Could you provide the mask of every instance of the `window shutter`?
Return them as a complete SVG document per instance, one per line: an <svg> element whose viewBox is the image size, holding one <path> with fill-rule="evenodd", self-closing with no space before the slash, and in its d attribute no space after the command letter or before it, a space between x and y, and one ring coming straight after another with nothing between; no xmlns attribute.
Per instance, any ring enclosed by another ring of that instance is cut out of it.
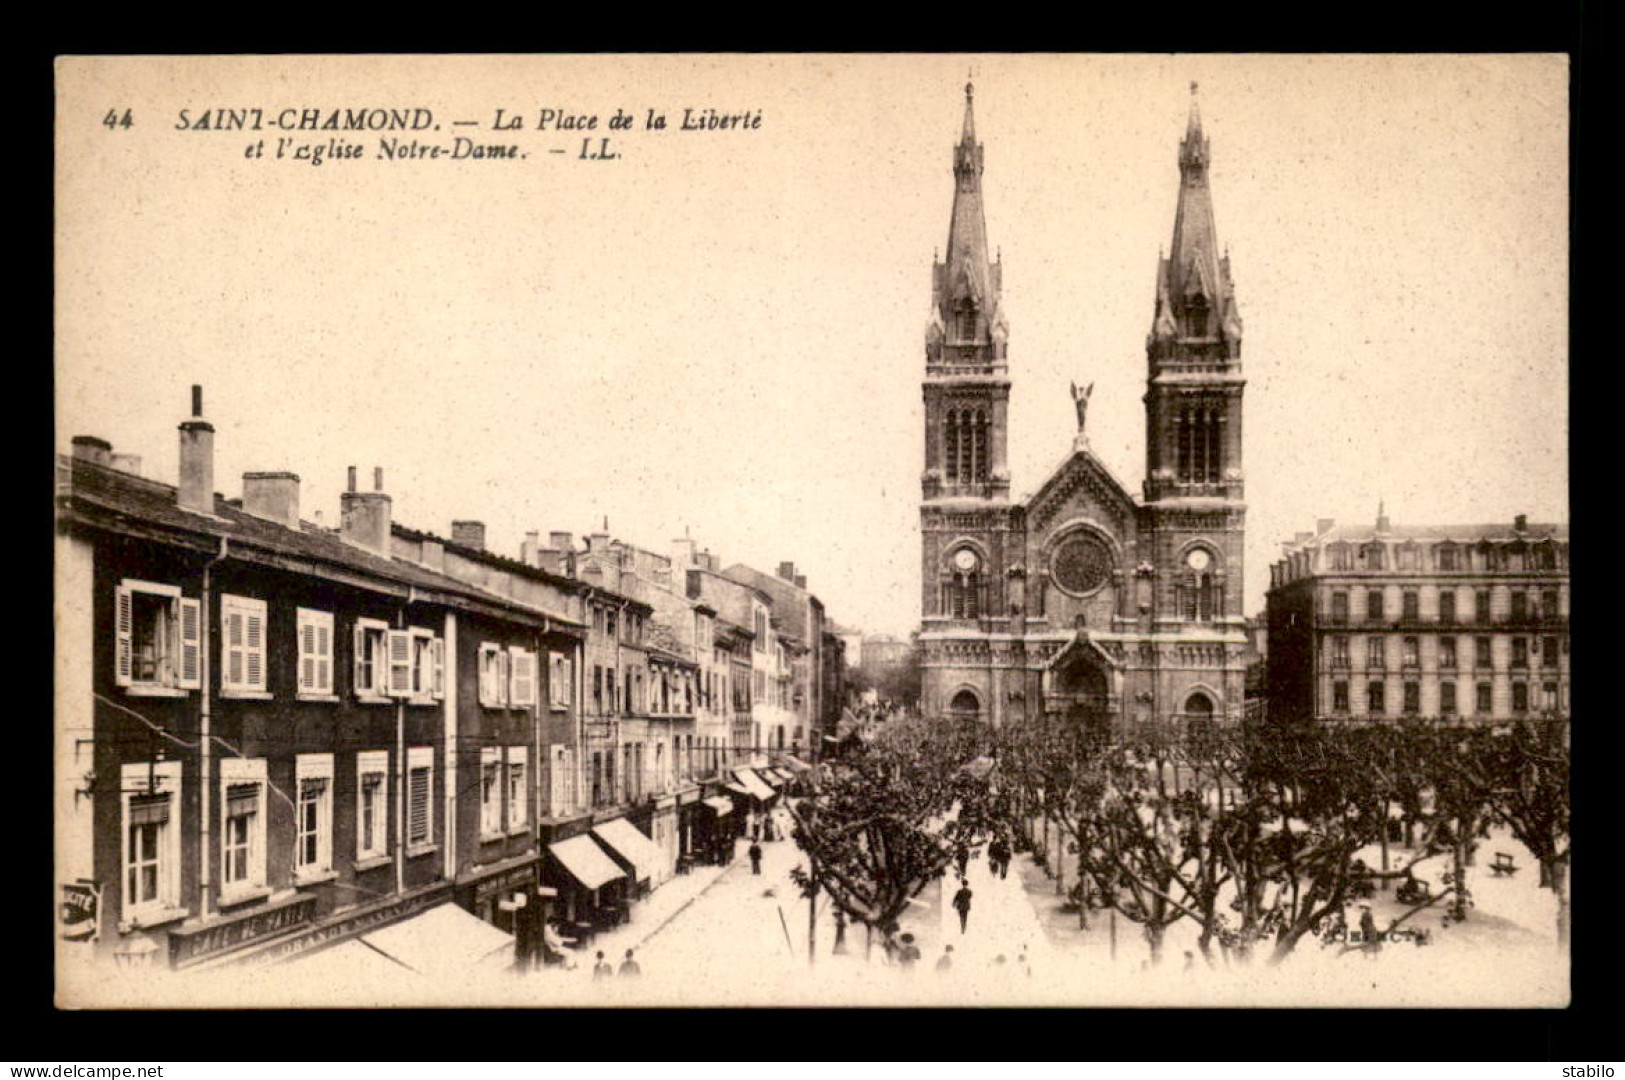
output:
<svg viewBox="0 0 1625 1080"><path fill-rule="evenodd" d="M245 626L245 644L246 684L250 689L263 691L266 686L264 629L265 615L263 608L257 611L249 610L242 613Z"/></svg>
<svg viewBox="0 0 1625 1080"><path fill-rule="evenodd" d="M244 632L242 612L228 606L223 610L224 622L224 646L226 657L223 674L223 686L234 689L242 688L244 682Z"/></svg>
<svg viewBox="0 0 1625 1080"><path fill-rule="evenodd" d="M409 775L408 842L415 844L428 843L429 836L430 768L411 768Z"/></svg>
<svg viewBox="0 0 1625 1080"><path fill-rule="evenodd" d="M517 706L526 704L524 689L524 652L516 647L510 646L507 651L508 678L507 683L507 699L509 704Z"/></svg>
<svg viewBox="0 0 1625 1080"><path fill-rule="evenodd" d="M125 586L115 586L115 677L117 685L128 686L132 681L133 657L133 603L131 590Z"/></svg>
<svg viewBox="0 0 1625 1080"><path fill-rule="evenodd" d="M313 692L316 688L316 675L315 670L316 656L315 627L308 617L300 614L298 628L299 647L298 690L303 693Z"/></svg>
<svg viewBox="0 0 1625 1080"><path fill-rule="evenodd" d="M315 681L314 688L317 692L331 694L333 689L332 668L332 636L331 616L315 627L316 636Z"/></svg>
<svg viewBox="0 0 1625 1080"><path fill-rule="evenodd" d="M353 628L352 634L353 640L353 656L352 691L358 694L371 689L364 681L363 659L365 646L364 629L357 623Z"/></svg>
<svg viewBox="0 0 1625 1080"><path fill-rule="evenodd" d="M388 692L390 696L409 696L411 692L411 675L412 643L410 631L390 630L387 634L388 678Z"/></svg>
<svg viewBox="0 0 1625 1080"><path fill-rule="evenodd" d="M482 644L479 651L478 670L478 693L479 701L482 706L489 706L491 702L491 682L494 663L490 647Z"/></svg>
<svg viewBox="0 0 1625 1080"><path fill-rule="evenodd" d="M179 598L180 645L180 666L178 684L183 689L201 689L201 606L199 600Z"/></svg>
<svg viewBox="0 0 1625 1080"><path fill-rule="evenodd" d="M431 650L432 674L432 692L435 699L444 699L444 677L445 639L441 637L435 637L432 642Z"/></svg>

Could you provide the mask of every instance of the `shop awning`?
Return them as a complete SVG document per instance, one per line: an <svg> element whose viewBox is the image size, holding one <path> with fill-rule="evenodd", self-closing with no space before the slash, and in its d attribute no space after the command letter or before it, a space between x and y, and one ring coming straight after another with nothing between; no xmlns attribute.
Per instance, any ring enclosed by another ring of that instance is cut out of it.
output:
<svg viewBox="0 0 1625 1080"><path fill-rule="evenodd" d="M574 878L587 889L594 890L611 881L624 876L622 871L589 836L583 834L550 844L548 849Z"/></svg>
<svg viewBox="0 0 1625 1080"><path fill-rule="evenodd" d="M593 827L592 833L634 866L637 879L641 880L652 877L663 856L650 839L624 818L617 818Z"/></svg>
<svg viewBox="0 0 1625 1080"><path fill-rule="evenodd" d="M751 791L742 784L735 782L727 782L724 786L729 790L747 798L751 797Z"/></svg>
<svg viewBox="0 0 1625 1080"><path fill-rule="evenodd" d="M514 959L514 938L452 903L444 903L413 917L364 935L361 941L406 967L423 975L440 978L457 977L484 971L500 970L511 965Z"/></svg>
<svg viewBox="0 0 1625 1080"><path fill-rule="evenodd" d="M704 805L712 809L718 818L726 816L733 811L733 800L721 797L710 797L703 800Z"/></svg>
<svg viewBox="0 0 1625 1080"><path fill-rule="evenodd" d="M753 771L749 769L737 769L734 774L748 794L760 800L766 801L776 797L776 792L771 788Z"/></svg>
<svg viewBox="0 0 1625 1080"><path fill-rule="evenodd" d="M400 985L420 982L415 972L399 961L356 939L352 939L289 962L283 969L314 985L320 985L332 988L375 985Z"/></svg>
<svg viewBox="0 0 1625 1080"><path fill-rule="evenodd" d="M785 754L783 757L785 764L792 773L797 772L806 771L812 767L792 754Z"/></svg>
<svg viewBox="0 0 1625 1080"><path fill-rule="evenodd" d="M778 774L776 769L764 767L755 770L759 778L763 780L775 789L783 786L784 781Z"/></svg>
<svg viewBox="0 0 1625 1080"><path fill-rule="evenodd" d="M793 780L794 774L788 769L775 767L774 771L781 779L787 782Z"/></svg>

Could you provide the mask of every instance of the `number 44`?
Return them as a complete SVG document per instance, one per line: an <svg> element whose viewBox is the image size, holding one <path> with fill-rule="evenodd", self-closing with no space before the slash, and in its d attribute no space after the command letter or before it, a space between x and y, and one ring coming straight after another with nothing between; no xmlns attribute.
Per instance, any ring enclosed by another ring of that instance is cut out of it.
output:
<svg viewBox="0 0 1625 1080"><path fill-rule="evenodd" d="M102 122L110 131L122 127L128 129L133 125L131 110L127 108L120 114L116 108L109 110Z"/></svg>

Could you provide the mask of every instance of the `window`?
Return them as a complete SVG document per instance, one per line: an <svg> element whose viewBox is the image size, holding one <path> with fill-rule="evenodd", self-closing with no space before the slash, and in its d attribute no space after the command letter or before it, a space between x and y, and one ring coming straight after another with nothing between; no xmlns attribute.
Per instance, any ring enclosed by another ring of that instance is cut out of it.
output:
<svg viewBox="0 0 1625 1080"><path fill-rule="evenodd" d="M1475 667L1479 669L1488 669L1492 668L1491 647L1491 637L1476 637L1475 642Z"/></svg>
<svg viewBox="0 0 1625 1080"><path fill-rule="evenodd" d="M1374 681L1368 684L1367 693L1368 713L1372 715L1382 715L1385 710L1384 693L1385 689L1384 682Z"/></svg>
<svg viewBox="0 0 1625 1080"><path fill-rule="evenodd" d="M1420 618L1419 601L1419 593L1414 590L1407 590L1402 593L1402 617L1409 620L1415 620Z"/></svg>
<svg viewBox="0 0 1625 1080"><path fill-rule="evenodd" d="M407 804L406 842L409 848L429 846L433 839L434 815L432 797L433 775L433 747L414 747L408 749Z"/></svg>
<svg viewBox="0 0 1625 1080"><path fill-rule="evenodd" d="M1332 596L1332 619L1335 624L1345 624L1349 617L1349 595L1345 592L1334 592Z"/></svg>
<svg viewBox="0 0 1625 1080"><path fill-rule="evenodd" d="M1367 660L1367 668L1373 670L1381 670L1385 668L1385 645L1384 638L1380 636L1368 637Z"/></svg>
<svg viewBox="0 0 1625 1080"><path fill-rule="evenodd" d="M1414 570L1418 568L1418 551L1412 544L1407 544L1398 548L1397 555L1398 568L1402 570Z"/></svg>
<svg viewBox="0 0 1625 1080"><path fill-rule="evenodd" d="M592 770L591 793L592 804L594 808L605 805L605 782L603 772L603 756L601 752L595 751L592 755Z"/></svg>
<svg viewBox="0 0 1625 1080"><path fill-rule="evenodd" d="M1457 658L1456 637L1441 637L1439 641L1439 668L1444 669L1454 669L1457 665Z"/></svg>
<svg viewBox="0 0 1625 1080"><path fill-rule="evenodd" d="M413 627L410 631L410 668L408 682L410 695L417 700L438 700L444 697L444 639L437 636L431 630Z"/></svg>
<svg viewBox="0 0 1625 1080"><path fill-rule="evenodd" d="M332 870L332 816L333 756L329 754L309 754L296 756L296 777L297 793L295 849L295 880L302 881L328 875Z"/></svg>
<svg viewBox="0 0 1625 1080"><path fill-rule="evenodd" d="M1437 566L1440 571L1454 571L1459 569L1458 550L1454 545L1442 544L1436 548Z"/></svg>
<svg viewBox="0 0 1625 1080"><path fill-rule="evenodd" d="M561 817L573 809L576 804L575 793L575 778L573 764L573 753L570 748L562 746L553 746L550 764L550 803L553 817Z"/></svg>
<svg viewBox="0 0 1625 1080"><path fill-rule="evenodd" d="M1420 712L1420 685L1416 682L1406 682L1403 686L1403 712L1413 715Z"/></svg>
<svg viewBox="0 0 1625 1080"><path fill-rule="evenodd" d="M1490 594L1488 590L1476 590L1475 595L1475 621L1485 625L1491 621L1491 609Z"/></svg>
<svg viewBox="0 0 1625 1080"><path fill-rule="evenodd" d="M297 692L299 696L331 696L333 692L333 630L334 622L332 613L300 607L295 610L298 641L298 665Z"/></svg>
<svg viewBox="0 0 1625 1080"><path fill-rule="evenodd" d="M221 599L221 686L223 692L263 693L267 690L265 645L267 606L265 600L222 594Z"/></svg>
<svg viewBox="0 0 1625 1080"><path fill-rule="evenodd" d="M549 654L550 660L549 697L551 706L555 708L568 708L572 697L572 667L570 658L561 653L553 652Z"/></svg>
<svg viewBox="0 0 1625 1080"><path fill-rule="evenodd" d="M1560 618L1559 590L1544 590L1541 594L1541 613L1543 618L1552 619Z"/></svg>
<svg viewBox="0 0 1625 1080"><path fill-rule="evenodd" d="M1543 667L1555 668L1560 665L1559 654L1559 639L1554 636L1541 639L1542 652L1541 661Z"/></svg>
<svg viewBox="0 0 1625 1080"><path fill-rule="evenodd" d="M509 689L509 655L500 644L482 643L479 648L479 700L481 705L487 707L502 707L506 705L506 696Z"/></svg>
<svg viewBox="0 0 1625 1080"><path fill-rule="evenodd" d="M1346 668L1350 665L1349 650L1349 638L1343 635L1337 635L1332 638L1332 648L1331 665L1336 668Z"/></svg>
<svg viewBox="0 0 1625 1080"><path fill-rule="evenodd" d="M387 678L387 639L389 631L386 623L376 619L358 618L353 629L354 656L353 691L358 698L380 701L385 699Z"/></svg>
<svg viewBox="0 0 1625 1080"><path fill-rule="evenodd" d="M1402 639L1402 666L1406 668L1415 668L1420 666L1420 655L1419 638L1414 636L1407 636Z"/></svg>
<svg viewBox="0 0 1625 1080"><path fill-rule="evenodd" d="M1383 594L1381 590L1374 589L1367 592L1367 621L1382 621L1384 611Z"/></svg>
<svg viewBox="0 0 1625 1080"><path fill-rule="evenodd" d="M1439 595L1439 619L1441 623L1453 623L1456 619L1455 593L1453 589L1443 589Z"/></svg>
<svg viewBox="0 0 1625 1080"><path fill-rule="evenodd" d="M536 653L516 647L509 647L509 683L506 702L513 707L529 707L537 704L537 684L538 670Z"/></svg>
<svg viewBox="0 0 1625 1080"><path fill-rule="evenodd" d="M1528 684L1523 682L1513 682L1512 687L1512 708L1514 712L1522 713L1528 711L1529 703Z"/></svg>
<svg viewBox="0 0 1625 1080"><path fill-rule="evenodd" d="M1456 684L1452 682L1441 682L1440 687L1440 713L1448 715L1457 713Z"/></svg>
<svg viewBox="0 0 1625 1080"><path fill-rule="evenodd" d="M603 713L603 666L594 664L593 691L595 711L599 713Z"/></svg>
<svg viewBox="0 0 1625 1080"><path fill-rule="evenodd" d="M527 769L528 765L528 748L524 746L510 746L507 751L507 827L511 832L528 827Z"/></svg>
<svg viewBox="0 0 1625 1080"><path fill-rule="evenodd" d="M267 767L265 759L222 758L219 763L221 793L221 848L220 901L226 904L260 893L266 885L265 857L266 817L265 806Z"/></svg>
<svg viewBox="0 0 1625 1080"><path fill-rule="evenodd" d="M1363 569L1370 570L1382 570L1384 566L1384 552L1383 545L1374 543L1363 547L1361 552Z"/></svg>
<svg viewBox="0 0 1625 1080"><path fill-rule="evenodd" d="M179 798L182 776L181 762L125 764L120 771L120 793L123 821L123 918L132 924L184 914L179 907Z"/></svg>
<svg viewBox="0 0 1625 1080"><path fill-rule="evenodd" d="M613 610L605 610L605 634L611 639L615 638L618 634L617 612Z"/></svg>
<svg viewBox="0 0 1625 1080"><path fill-rule="evenodd" d="M381 858L387 854L388 796L388 778L389 756L387 750L361 752L357 754L357 861Z"/></svg>
<svg viewBox="0 0 1625 1080"><path fill-rule="evenodd" d="M1526 638L1518 637L1511 639L1512 650L1511 667L1516 668L1527 668L1529 664L1529 644Z"/></svg>
<svg viewBox="0 0 1625 1080"><path fill-rule="evenodd" d="M1476 684L1475 711L1480 714L1489 714L1493 709L1492 686L1489 682L1480 682Z"/></svg>
<svg viewBox="0 0 1625 1080"><path fill-rule="evenodd" d="M1337 570L1352 570L1354 565L1351 548L1344 544L1338 544L1330 547L1329 551L1331 559L1331 568Z"/></svg>
<svg viewBox="0 0 1625 1080"><path fill-rule="evenodd" d="M1529 614L1528 593L1522 590L1513 590L1510 595L1510 613L1513 620L1518 621L1526 620Z"/></svg>
<svg viewBox="0 0 1625 1080"><path fill-rule="evenodd" d="M1548 682L1543 685L1543 699L1542 704L1543 710L1549 713L1554 713L1560 710L1559 697L1559 685L1555 682Z"/></svg>
<svg viewBox="0 0 1625 1080"><path fill-rule="evenodd" d="M1337 680L1332 683L1332 707L1334 712L1345 713L1349 712L1349 683L1344 680Z"/></svg>
<svg viewBox="0 0 1625 1080"><path fill-rule="evenodd" d="M483 747L481 751L481 767L480 778L481 834L485 837L500 836L502 829L502 795L503 787L501 749L496 747Z"/></svg>
<svg viewBox="0 0 1625 1080"><path fill-rule="evenodd" d="M115 683L139 693L141 689L175 690L198 689L201 684L201 612L199 600L183 598L178 587L128 579L124 579L115 589Z"/></svg>

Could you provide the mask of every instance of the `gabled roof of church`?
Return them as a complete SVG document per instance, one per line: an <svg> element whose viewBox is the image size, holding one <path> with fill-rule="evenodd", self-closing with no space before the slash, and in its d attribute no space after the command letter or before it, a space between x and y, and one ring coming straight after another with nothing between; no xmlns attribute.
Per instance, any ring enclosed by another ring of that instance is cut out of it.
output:
<svg viewBox="0 0 1625 1080"><path fill-rule="evenodd" d="M1025 510L1030 516L1052 500L1066 497L1074 488L1065 484L1065 479L1081 470L1097 479L1110 498L1117 502L1123 511L1134 512L1139 505L1125 487L1105 465L1086 449L1074 448L1064 460L1054 469L1041 487L1024 501Z"/></svg>

